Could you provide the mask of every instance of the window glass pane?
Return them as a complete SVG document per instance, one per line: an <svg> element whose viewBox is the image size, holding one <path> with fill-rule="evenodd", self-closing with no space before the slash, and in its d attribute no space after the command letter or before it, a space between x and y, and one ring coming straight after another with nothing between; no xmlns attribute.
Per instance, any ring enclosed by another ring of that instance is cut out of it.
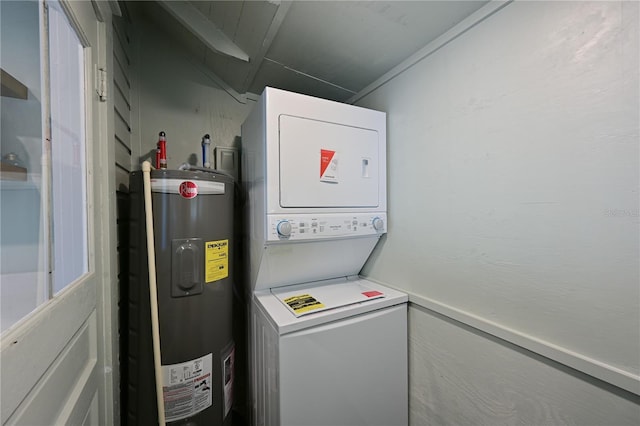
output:
<svg viewBox="0 0 640 426"><path fill-rule="evenodd" d="M0 329L4 331L31 312L40 304L47 300L48 278L47 252L48 240L46 229L49 220L46 205L46 174L42 169L43 148L42 113L40 24L41 10L39 3L30 1L20 2L0 1L0 67L2 71L2 92L0 110L1 153L0 190Z"/></svg>
<svg viewBox="0 0 640 426"><path fill-rule="evenodd" d="M51 132L53 234L54 248L53 288L54 294L87 272L88 268L86 181L86 164L83 48L77 36L57 2L50 2L49 7L49 41Z"/></svg>

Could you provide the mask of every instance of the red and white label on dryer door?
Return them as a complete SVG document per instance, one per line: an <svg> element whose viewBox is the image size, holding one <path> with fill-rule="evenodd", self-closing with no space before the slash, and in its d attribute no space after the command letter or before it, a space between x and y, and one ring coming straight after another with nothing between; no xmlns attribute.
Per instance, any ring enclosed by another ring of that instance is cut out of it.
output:
<svg viewBox="0 0 640 426"><path fill-rule="evenodd" d="M337 152L332 150L321 149L320 156L320 181L325 182L338 182L338 171L339 161Z"/></svg>

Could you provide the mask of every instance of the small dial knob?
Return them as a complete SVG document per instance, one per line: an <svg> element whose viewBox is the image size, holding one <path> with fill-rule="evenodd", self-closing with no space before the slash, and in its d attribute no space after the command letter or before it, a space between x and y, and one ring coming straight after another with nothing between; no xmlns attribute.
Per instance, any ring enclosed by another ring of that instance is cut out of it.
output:
<svg viewBox="0 0 640 426"><path fill-rule="evenodd" d="M290 222L286 220L282 220L277 224L276 228L277 234L282 238L290 237L292 229Z"/></svg>
<svg viewBox="0 0 640 426"><path fill-rule="evenodd" d="M377 217L372 220L372 224L373 228L377 231L382 231L384 228L384 223L382 219L378 217Z"/></svg>

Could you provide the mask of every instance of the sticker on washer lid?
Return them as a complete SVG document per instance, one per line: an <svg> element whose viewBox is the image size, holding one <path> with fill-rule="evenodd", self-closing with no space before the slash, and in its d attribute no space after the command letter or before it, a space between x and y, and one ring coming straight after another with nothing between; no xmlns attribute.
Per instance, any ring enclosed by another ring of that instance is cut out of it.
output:
<svg viewBox="0 0 640 426"><path fill-rule="evenodd" d="M338 169L339 161L337 152L332 150L321 149L320 156L320 181L325 182L338 182Z"/></svg>
<svg viewBox="0 0 640 426"><path fill-rule="evenodd" d="M284 301L294 312L296 314L300 314L311 311L324 308L326 306L320 302L315 298L309 294L303 294L286 298Z"/></svg>
<svg viewBox="0 0 640 426"><path fill-rule="evenodd" d="M376 290L371 290L373 291L368 291L362 292L363 295L369 298L372 298L380 296L384 296L385 295L381 292Z"/></svg>
<svg viewBox="0 0 640 426"><path fill-rule="evenodd" d="M226 278L229 274L228 267L229 267L228 250L228 240L220 240L216 241L210 241L206 242L205 259L205 283L216 281Z"/></svg>
<svg viewBox="0 0 640 426"><path fill-rule="evenodd" d="M202 357L182 363L167 365L162 365L163 395L166 421L169 422L187 418L204 410L212 405L212 354L210 353Z"/></svg>

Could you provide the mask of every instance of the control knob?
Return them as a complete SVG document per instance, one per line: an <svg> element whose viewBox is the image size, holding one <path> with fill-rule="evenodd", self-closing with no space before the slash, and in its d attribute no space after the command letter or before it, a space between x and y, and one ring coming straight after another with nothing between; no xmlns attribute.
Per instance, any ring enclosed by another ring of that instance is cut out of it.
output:
<svg viewBox="0 0 640 426"><path fill-rule="evenodd" d="M373 228L377 231L382 231L384 228L384 223L382 219L378 217L376 217L372 220L372 224Z"/></svg>
<svg viewBox="0 0 640 426"><path fill-rule="evenodd" d="M280 238L286 238L290 237L292 229L290 222L286 220L282 220L276 225L276 229L277 233Z"/></svg>

